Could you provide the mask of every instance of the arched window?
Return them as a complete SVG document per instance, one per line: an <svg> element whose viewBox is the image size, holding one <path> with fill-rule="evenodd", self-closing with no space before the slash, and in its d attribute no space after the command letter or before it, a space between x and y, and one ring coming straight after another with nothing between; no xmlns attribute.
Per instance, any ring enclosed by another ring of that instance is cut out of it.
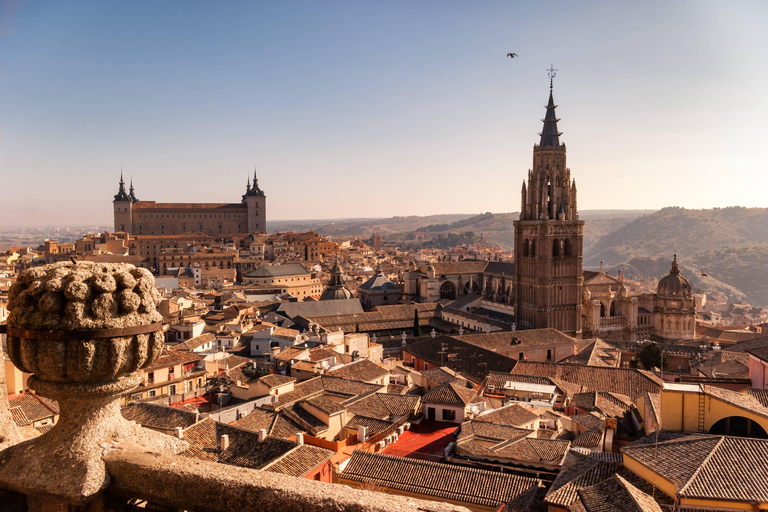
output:
<svg viewBox="0 0 768 512"><path fill-rule="evenodd" d="M571 256L572 254L572 247L570 239L565 239L563 246L563 255L566 256Z"/></svg>
<svg viewBox="0 0 768 512"><path fill-rule="evenodd" d="M535 240L531 240L530 251L530 256L533 257L536 255L536 242Z"/></svg>
<svg viewBox="0 0 768 512"><path fill-rule="evenodd" d="M525 239L523 246L523 255L524 257L528 257L530 254L530 243L528 239Z"/></svg>
<svg viewBox="0 0 768 512"><path fill-rule="evenodd" d="M615 300L611 302L610 309L610 315L611 317L615 317L616 315L616 302Z"/></svg>
<svg viewBox="0 0 768 512"><path fill-rule="evenodd" d="M561 256L561 240L557 239L554 239L553 242L552 255L553 257L557 257Z"/></svg>
<svg viewBox="0 0 768 512"><path fill-rule="evenodd" d="M456 287L453 282L449 281L445 281L440 288L440 299L456 300Z"/></svg>
<svg viewBox="0 0 768 512"><path fill-rule="evenodd" d="M601 318L605 318L606 316L606 310L605 306L601 301L600 306L600 316Z"/></svg>

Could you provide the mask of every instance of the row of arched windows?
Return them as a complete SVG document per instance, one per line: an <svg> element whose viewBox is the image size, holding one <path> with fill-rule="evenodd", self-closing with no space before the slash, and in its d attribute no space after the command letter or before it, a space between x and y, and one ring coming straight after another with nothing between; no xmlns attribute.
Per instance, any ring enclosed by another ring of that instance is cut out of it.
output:
<svg viewBox="0 0 768 512"><path fill-rule="evenodd" d="M573 255L573 245L570 239L553 239L552 257L570 256ZM525 239L523 243L523 257L532 257L536 255L536 241L534 240Z"/></svg>

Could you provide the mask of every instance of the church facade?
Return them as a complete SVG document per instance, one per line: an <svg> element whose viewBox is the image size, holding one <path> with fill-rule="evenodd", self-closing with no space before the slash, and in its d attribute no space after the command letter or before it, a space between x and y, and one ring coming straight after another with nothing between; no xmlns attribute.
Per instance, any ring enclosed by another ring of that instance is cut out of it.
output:
<svg viewBox="0 0 768 512"><path fill-rule="evenodd" d="M115 232L123 232L133 235L183 235L188 234L225 235L266 232L266 196L259 187L255 171L252 187L249 178L245 193L239 203L158 203L154 201L142 201L137 199L132 182L127 192L121 175L119 189L113 200Z"/></svg>

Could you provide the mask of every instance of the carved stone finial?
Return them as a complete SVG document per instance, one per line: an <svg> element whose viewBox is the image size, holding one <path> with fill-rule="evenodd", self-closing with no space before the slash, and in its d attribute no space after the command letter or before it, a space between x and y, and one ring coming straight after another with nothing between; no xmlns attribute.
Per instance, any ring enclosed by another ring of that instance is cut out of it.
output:
<svg viewBox="0 0 768 512"><path fill-rule="evenodd" d="M123 419L119 407L119 398L141 382L141 370L156 360L163 349L162 316L155 310L162 298L149 271L126 264L106 264L87 262L61 262L24 271L9 291L8 354L15 366L32 375L27 383L36 393L59 402L60 418L51 431L38 438L20 443L0 452L0 487L32 495L45 495L69 504L80 505L89 501L110 483L102 457L103 445L116 439L129 440L155 450L178 452L187 445L180 440L143 429Z"/></svg>

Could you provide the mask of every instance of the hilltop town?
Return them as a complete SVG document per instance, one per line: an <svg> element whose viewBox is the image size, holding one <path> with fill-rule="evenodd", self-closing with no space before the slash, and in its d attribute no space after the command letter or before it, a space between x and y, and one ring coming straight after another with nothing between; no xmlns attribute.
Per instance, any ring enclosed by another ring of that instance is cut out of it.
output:
<svg viewBox="0 0 768 512"><path fill-rule="evenodd" d="M39 246L9 248L0 261L0 322L4 323L5 384L12 427L23 439L44 442L60 421L60 402L38 389L30 373L53 371L37 362L23 343L40 317L21 314L28 309L101 319L89 329L105 329L126 310L156 317L152 333L160 342L153 357L135 372L137 382L116 394L123 418L176 444L179 459L203 461L223 471L256 471L438 502L477 511L735 510L768 508L768 485L763 470L768 450L768 313L713 290L694 290L675 253L659 255L665 268L655 276L632 279L626 268L584 267L584 222L579 215L575 170L568 169L551 86L541 136L533 151L533 163L520 192L520 212L512 225L512 251L476 235L426 247L405 246L376 233L366 237L324 236L313 231L268 233L267 193L253 176L231 203L162 203L138 198L140 187L120 177L113 201L114 229L69 240L47 238ZM126 489L109 495L108 508L138 511L137 498L155 510L182 510L179 504ZM81 283L66 272L102 272ZM63 363L63 381L78 373Z"/></svg>

